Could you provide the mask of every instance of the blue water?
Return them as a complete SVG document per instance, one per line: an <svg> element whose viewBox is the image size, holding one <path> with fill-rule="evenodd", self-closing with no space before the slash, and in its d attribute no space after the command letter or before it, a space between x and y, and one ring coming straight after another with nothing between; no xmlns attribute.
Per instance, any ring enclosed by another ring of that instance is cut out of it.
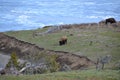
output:
<svg viewBox="0 0 120 80"><path fill-rule="evenodd" d="M95 22L99 22L100 20L105 19L110 17L114 17L116 20L120 20L120 0L0 0L0 32L8 31L13 30L25 30L34 29L42 27L46 25L66 24L81 23Z"/></svg>

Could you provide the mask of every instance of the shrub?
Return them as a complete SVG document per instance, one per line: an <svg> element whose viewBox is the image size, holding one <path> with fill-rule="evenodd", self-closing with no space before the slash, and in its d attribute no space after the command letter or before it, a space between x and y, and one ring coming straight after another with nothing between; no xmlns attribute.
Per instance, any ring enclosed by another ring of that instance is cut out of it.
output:
<svg viewBox="0 0 120 80"><path fill-rule="evenodd" d="M6 68L15 67L18 69L19 68L19 64L17 56L15 52L14 51L11 55L11 57L9 61L6 65Z"/></svg>
<svg viewBox="0 0 120 80"><path fill-rule="evenodd" d="M60 69L60 65L59 64L56 60L58 56L54 54L55 55L50 55L46 57L46 62L47 60L48 67L50 71L51 72L55 72L59 70Z"/></svg>
<svg viewBox="0 0 120 80"><path fill-rule="evenodd" d="M25 56L24 58L28 60L31 64L31 65L35 65L34 66L30 66L32 69L33 67L33 74L39 74L49 72L55 72L59 70L60 66L58 62L55 60L59 57L58 56L54 54L49 54L51 55L45 53L47 52L43 51L43 52L41 52L37 54L30 54Z"/></svg>

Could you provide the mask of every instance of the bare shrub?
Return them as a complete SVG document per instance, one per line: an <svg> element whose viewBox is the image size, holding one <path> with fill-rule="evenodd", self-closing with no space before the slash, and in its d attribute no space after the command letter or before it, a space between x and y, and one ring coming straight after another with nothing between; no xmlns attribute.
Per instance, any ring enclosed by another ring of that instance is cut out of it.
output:
<svg viewBox="0 0 120 80"><path fill-rule="evenodd" d="M104 65L110 62L112 58L112 56L111 55L107 55L102 57L97 58L96 67L97 70L103 69L102 70L104 69Z"/></svg>

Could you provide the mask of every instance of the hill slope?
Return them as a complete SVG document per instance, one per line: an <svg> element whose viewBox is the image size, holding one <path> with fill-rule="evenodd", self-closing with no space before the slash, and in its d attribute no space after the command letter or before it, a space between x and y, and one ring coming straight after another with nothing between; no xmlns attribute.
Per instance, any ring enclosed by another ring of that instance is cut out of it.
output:
<svg viewBox="0 0 120 80"><path fill-rule="evenodd" d="M108 54L113 56L114 59L112 60L119 60L120 53L120 23L115 24L111 25L100 25L96 23L92 23L90 24L80 24L68 25L64 25L62 26L63 28L55 32L50 33L46 34L44 34L45 32L50 30L51 28L49 27L35 30L21 31L14 31L6 32L6 34L17 38L17 39L28 42L35 44L40 47L42 47L46 49L58 51L62 51L69 52L79 55L86 56L93 60L96 60L96 56L97 57L103 56ZM68 38L68 44L63 46L59 46L59 41L62 36L64 36L65 34ZM38 33L41 35L37 36L33 36L34 33ZM113 25L117 25L117 27L115 26ZM110 26L114 26L114 28L112 27Z"/></svg>
<svg viewBox="0 0 120 80"><path fill-rule="evenodd" d="M57 61L61 64L65 64L69 65L71 69L75 70L80 69L84 67L87 67L94 64L94 62L93 62L89 59L87 57L74 54L67 52L60 51L46 50L44 48L40 48L40 47L34 44L29 43L24 41L19 40L13 37L6 35L2 33L0 33L0 45L1 43L0 47L0 51L7 52L5 53L11 54L12 52L16 52L19 57L21 58L26 55L32 55L30 54L34 55L32 57L36 56L36 54L37 54L44 51L45 54L50 54L48 55L53 54L59 55L58 56Z"/></svg>
<svg viewBox="0 0 120 80"><path fill-rule="evenodd" d="M120 60L120 25L119 25L120 23L110 25L100 25L96 23L91 23L89 24L81 24L65 25L59 26L57 27L58 29L56 31L56 27L47 26L47 27L41 29L24 31L14 31L6 32L7 35L3 36L5 34L1 34L1 39L4 44L3 47L5 46L8 48L3 51L11 51L15 50L19 53L17 54L22 55L25 53L33 53L39 51L47 50L47 53L52 54L50 53L59 55L59 59L57 60L61 63L64 62L69 65L70 65L72 69L78 69L82 67L82 65L88 66L90 60L90 65L92 61L96 62L97 58L103 56L107 55L111 55L112 57L112 62L113 63L109 64L112 68L114 65L114 64ZM67 36L68 40L68 41L67 45L59 46L59 41L62 36ZM1 44L1 48L2 50L2 46ZM19 54L20 52L23 54ZM14 37L10 37L10 36L12 36ZM7 36L8 34L9 36ZM88 57L85 57L86 56Z"/></svg>

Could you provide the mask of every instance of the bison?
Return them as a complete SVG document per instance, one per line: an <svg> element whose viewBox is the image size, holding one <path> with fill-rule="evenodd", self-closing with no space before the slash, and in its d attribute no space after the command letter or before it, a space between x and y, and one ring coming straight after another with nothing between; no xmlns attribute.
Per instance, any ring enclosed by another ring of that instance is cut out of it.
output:
<svg viewBox="0 0 120 80"><path fill-rule="evenodd" d="M67 44L67 38L68 37L64 36L60 39L59 44L60 46L63 45Z"/></svg>
<svg viewBox="0 0 120 80"><path fill-rule="evenodd" d="M111 23L116 23L116 20L113 18L109 18L105 20L105 22L106 24Z"/></svg>

